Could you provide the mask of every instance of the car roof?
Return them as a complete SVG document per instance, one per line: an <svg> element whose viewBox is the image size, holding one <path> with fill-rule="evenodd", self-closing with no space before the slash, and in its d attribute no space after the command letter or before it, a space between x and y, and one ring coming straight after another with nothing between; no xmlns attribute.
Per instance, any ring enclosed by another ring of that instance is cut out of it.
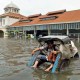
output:
<svg viewBox="0 0 80 80"><path fill-rule="evenodd" d="M44 41L44 42L53 40L54 41L60 41L64 43L71 41L69 40L71 39L67 36L61 35L47 35L49 36L44 36L39 38L38 41L41 41L39 42L43 41Z"/></svg>

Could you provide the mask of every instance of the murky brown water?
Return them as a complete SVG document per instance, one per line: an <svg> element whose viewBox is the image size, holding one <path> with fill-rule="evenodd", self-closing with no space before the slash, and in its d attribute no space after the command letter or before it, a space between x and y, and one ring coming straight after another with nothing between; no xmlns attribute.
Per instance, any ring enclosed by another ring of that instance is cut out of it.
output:
<svg viewBox="0 0 80 80"><path fill-rule="evenodd" d="M22 40L10 39L6 39L0 38L0 80L80 80L80 58L75 60L72 60L69 66L64 70L59 73L53 74L44 72L43 70L34 70L30 68L25 64L27 64L29 59L31 55L30 52L31 54L32 49L34 49L38 44L36 40ZM80 44L77 45L79 49L80 51Z"/></svg>

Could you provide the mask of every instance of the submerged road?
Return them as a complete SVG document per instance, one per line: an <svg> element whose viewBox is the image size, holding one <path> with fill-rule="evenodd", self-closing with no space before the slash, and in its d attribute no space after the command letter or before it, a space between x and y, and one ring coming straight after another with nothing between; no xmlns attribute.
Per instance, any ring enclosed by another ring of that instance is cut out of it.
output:
<svg viewBox="0 0 80 80"><path fill-rule="evenodd" d="M71 64L64 69L66 70L64 70L59 73L53 74L44 72L43 70L34 70L30 68L27 66L28 60L29 60L31 55L31 51L36 47L38 46L38 42L35 40L24 40L18 39L20 40L14 39L8 39L0 38L0 80L80 80L80 58L75 60L73 60L69 63ZM76 43L77 46L79 50L79 54L80 52L80 43L78 44Z"/></svg>

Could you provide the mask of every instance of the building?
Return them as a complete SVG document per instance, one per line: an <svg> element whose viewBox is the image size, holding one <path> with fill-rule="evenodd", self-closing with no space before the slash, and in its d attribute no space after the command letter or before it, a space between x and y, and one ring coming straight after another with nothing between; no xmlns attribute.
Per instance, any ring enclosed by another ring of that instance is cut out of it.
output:
<svg viewBox="0 0 80 80"><path fill-rule="evenodd" d="M73 37L79 37L80 35L80 10L67 11L65 10L60 10L58 11L48 12L48 13L44 15L38 14L33 15L29 16L28 17L26 20L21 20L11 25L12 26L11 29L13 30L17 30L21 31L22 28L22 32L26 34L34 34L35 36L44 35L42 36L47 35L67 35Z"/></svg>
<svg viewBox="0 0 80 80"><path fill-rule="evenodd" d="M27 18L19 13L20 11L20 10L15 4L11 2L11 3L7 5L4 9L4 14L0 15L0 37L8 37L9 34L8 33L9 26L18 21L22 19L23 19Z"/></svg>
<svg viewBox="0 0 80 80"><path fill-rule="evenodd" d="M40 36L41 34L42 36L49 35L67 35L73 37L80 37L80 8L79 10L67 11L65 9L63 10L54 11L46 13L45 15L39 14L30 15L26 17L21 15L20 13L19 15L19 11L20 9L12 3L9 4L9 5L4 8L5 12L5 14L2 14L0 17L2 22L1 25L2 25L1 27L1 31L3 31L5 33L2 29L3 26L3 28L6 27L5 28L10 35L17 36L21 36L21 35L26 37L27 34L32 34L36 37ZM7 16L4 15L8 14L7 15ZM14 20L9 20L12 19ZM4 20L5 17L5 21ZM4 25L5 22L5 26ZM15 9L17 10L14 10Z"/></svg>

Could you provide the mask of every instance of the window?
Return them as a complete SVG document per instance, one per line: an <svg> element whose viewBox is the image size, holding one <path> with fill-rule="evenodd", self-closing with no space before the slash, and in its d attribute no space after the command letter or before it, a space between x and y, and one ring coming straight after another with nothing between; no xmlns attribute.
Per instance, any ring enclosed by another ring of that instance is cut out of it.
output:
<svg viewBox="0 0 80 80"><path fill-rule="evenodd" d="M0 18L0 22L2 22L2 18Z"/></svg>
<svg viewBox="0 0 80 80"><path fill-rule="evenodd" d="M41 18L39 19L43 21L46 20L53 20L57 18L57 16L50 16Z"/></svg>
<svg viewBox="0 0 80 80"><path fill-rule="evenodd" d="M33 21L29 19L27 20L21 20L18 22L29 22Z"/></svg>
<svg viewBox="0 0 80 80"><path fill-rule="evenodd" d="M3 25L5 25L5 19L3 19Z"/></svg>

